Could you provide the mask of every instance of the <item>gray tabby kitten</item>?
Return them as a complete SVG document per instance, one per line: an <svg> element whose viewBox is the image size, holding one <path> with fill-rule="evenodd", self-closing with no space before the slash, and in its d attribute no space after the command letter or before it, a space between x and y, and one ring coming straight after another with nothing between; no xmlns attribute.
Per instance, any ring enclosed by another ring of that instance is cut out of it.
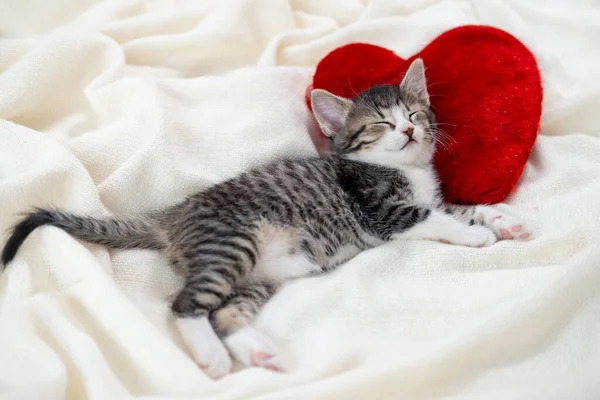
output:
<svg viewBox="0 0 600 400"><path fill-rule="evenodd" d="M413 61L400 86L375 86L350 99L340 98L322 90L314 90L311 95L314 113L324 133L331 138L331 154L325 157L278 161L247 172L193 195L174 207L137 218L91 218L57 210L38 210L30 214L16 226L2 253L3 264L10 262L25 239L36 228L45 224L58 227L82 240L121 249L139 248L160 250L175 264L186 267L186 284L172 304L177 326L193 358L208 375L217 378L229 372L231 363L228 351L243 364L283 371L284 363L275 344L251 325L255 315L284 281L330 270L365 250L394 239L424 239L474 247L488 246L500 239L529 239L523 225L489 207L469 207L444 204L440 196L438 181L432 163L436 140L435 118L430 108L422 60Z"/></svg>

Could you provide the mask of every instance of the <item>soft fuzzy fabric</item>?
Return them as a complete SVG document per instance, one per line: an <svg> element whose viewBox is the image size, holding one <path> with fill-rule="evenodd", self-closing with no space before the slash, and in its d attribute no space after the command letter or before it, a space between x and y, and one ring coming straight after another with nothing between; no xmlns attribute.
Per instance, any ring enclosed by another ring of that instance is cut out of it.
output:
<svg viewBox="0 0 600 400"><path fill-rule="evenodd" d="M438 118L439 126L450 137L436 154L436 165L442 184L443 193L448 201L460 204L484 204L501 202L511 193L519 178L535 141L541 116L542 90L540 74L533 54L513 36L501 30L485 26L462 26L444 33L434 40L415 56L405 60L388 50L377 46L360 43L346 45L331 52L318 65L310 89L321 88L341 96L350 97L374 84L398 84L413 59L419 56L424 60L432 106ZM411 39L399 36L399 42Z"/></svg>
<svg viewBox="0 0 600 400"><path fill-rule="evenodd" d="M79 242L51 226L34 232L8 270L0 276L0 398L12 400L181 400L185 399L364 400L444 399L449 400L595 400L600 398L600 206L600 15L590 0L507 0L503 1L431 0L203 0L17 0L0 3L0 208L0 242L19 214L30 207L52 205L92 215L133 213L173 204L191 193L251 167L280 157L317 155L308 133L319 133L303 98L317 63L331 51L346 44L367 41L407 58L448 29L467 24L491 24L512 33L535 53L544 79L544 103L541 130L515 191L500 206L507 211L533 219L538 237L530 242L504 242L479 250L422 241L395 242L363 253L332 274L289 283L261 314L258 324L280 344L292 367L288 375L251 367L212 383L192 361L173 328L167 303L182 285L181 273L150 251L111 251Z"/></svg>

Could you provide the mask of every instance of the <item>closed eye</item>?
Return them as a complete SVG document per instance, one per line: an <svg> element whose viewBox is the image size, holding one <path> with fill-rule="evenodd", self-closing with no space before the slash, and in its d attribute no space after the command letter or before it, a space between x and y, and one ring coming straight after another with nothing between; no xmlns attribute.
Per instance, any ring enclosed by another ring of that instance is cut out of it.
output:
<svg viewBox="0 0 600 400"><path fill-rule="evenodd" d="M395 125L389 122L385 121L381 121L373 123L373 125L384 125L388 126L393 129L395 129Z"/></svg>
<svg viewBox="0 0 600 400"><path fill-rule="evenodd" d="M350 152L359 150L360 149L364 146L375 142L380 139L375 139L371 140L366 140L357 142L348 149Z"/></svg>
<svg viewBox="0 0 600 400"><path fill-rule="evenodd" d="M421 111L416 111L409 114L409 119L412 123L413 122L413 118L417 116L420 112L423 112Z"/></svg>

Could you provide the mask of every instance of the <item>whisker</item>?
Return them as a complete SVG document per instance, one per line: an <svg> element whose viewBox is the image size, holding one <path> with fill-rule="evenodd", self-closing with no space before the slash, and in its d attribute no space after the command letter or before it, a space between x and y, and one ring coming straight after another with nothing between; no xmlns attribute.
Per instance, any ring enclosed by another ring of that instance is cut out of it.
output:
<svg viewBox="0 0 600 400"><path fill-rule="evenodd" d="M437 128L437 125L432 128L431 129L438 135L443 138L455 141L449 133L438 127Z"/></svg>
<svg viewBox="0 0 600 400"><path fill-rule="evenodd" d="M444 130L434 129L434 132L436 140L437 141L446 145L449 146L454 143L455 144L457 144L456 140L446 132L442 131Z"/></svg>
<svg viewBox="0 0 600 400"><path fill-rule="evenodd" d="M350 78L350 72L349 70L347 77L347 82L350 89L354 94L356 97L358 94L354 88L353 87Z"/></svg>
<svg viewBox="0 0 600 400"><path fill-rule="evenodd" d="M452 84L455 82L447 82L439 81L437 82L427 82L427 88L431 87L435 85L444 84Z"/></svg>
<svg viewBox="0 0 600 400"><path fill-rule="evenodd" d="M438 137L435 137L435 142L436 146L438 146L444 149L444 150L448 150L450 145L446 140L442 140Z"/></svg>

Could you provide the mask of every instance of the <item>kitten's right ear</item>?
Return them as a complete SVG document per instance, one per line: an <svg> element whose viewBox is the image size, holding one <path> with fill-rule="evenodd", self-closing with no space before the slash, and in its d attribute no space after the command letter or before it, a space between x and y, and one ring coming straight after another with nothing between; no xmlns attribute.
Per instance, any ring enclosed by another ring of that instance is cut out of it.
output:
<svg viewBox="0 0 600 400"><path fill-rule="evenodd" d="M313 112L324 134L329 137L334 137L343 127L346 114L352 101L334 95L322 89L314 89L311 93L311 104Z"/></svg>
<svg viewBox="0 0 600 400"><path fill-rule="evenodd" d="M425 69L423 61L421 58L417 58L412 62L400 84L400 88L407 91L415 94L419 100L425 102L429 107L430 103L425 74Z"/></svg>

